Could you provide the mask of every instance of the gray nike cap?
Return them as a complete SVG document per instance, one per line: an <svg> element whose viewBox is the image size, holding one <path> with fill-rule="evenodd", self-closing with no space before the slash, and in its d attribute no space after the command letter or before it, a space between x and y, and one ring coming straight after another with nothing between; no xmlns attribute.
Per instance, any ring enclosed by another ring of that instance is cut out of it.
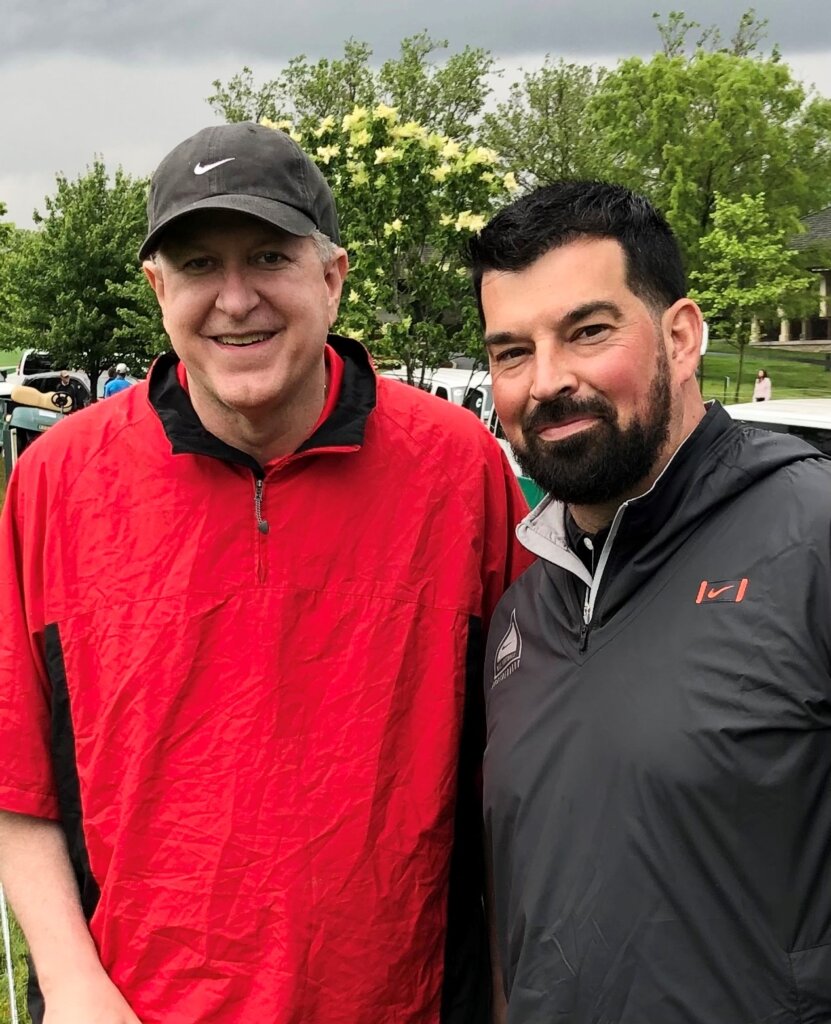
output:
<svg viewBox="0 0 831 1024"><path fill-rule="evenodd" d="M175 147L161 162L152 177L147 204L148 234L139 251L139 258L143 260L156 250L165 231L183 216L202 210L230 210L250 215L295 235L307 236L317 229L339 244L338 220L332 191L317 166L285 132L252 123L236 123L205 128Z"/></svg>

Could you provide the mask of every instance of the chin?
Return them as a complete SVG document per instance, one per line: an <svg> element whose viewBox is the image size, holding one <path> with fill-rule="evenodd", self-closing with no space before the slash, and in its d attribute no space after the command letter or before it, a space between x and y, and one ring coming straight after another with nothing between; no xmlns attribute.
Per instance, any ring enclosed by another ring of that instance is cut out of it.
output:
<svg viewBox="0 0 831 1024"><path fill-rule="evenodd" d="M219 388L214 391L214 396L217 402L224 407L245 414L260 410L264 411L279 405L282 395L280 391L270 390L266 391L258 388L250 388L242 386L237 388Z"/></svg>

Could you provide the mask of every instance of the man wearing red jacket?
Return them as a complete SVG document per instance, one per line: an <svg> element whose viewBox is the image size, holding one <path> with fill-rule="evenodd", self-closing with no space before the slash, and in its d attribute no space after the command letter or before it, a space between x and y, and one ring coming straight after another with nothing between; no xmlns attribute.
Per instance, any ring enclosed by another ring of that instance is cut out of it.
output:
<svg viewBox="0 0 831 1024"><path fill-rule="evenodd" d="M315 166L284 133L240 123L206 129L172 150L154 174L148 205L149 231L140 254L174 349L116 403L102 403L51 430L23 455L10 482L0 538L0 876L27 936L37 974L30 998L34 1021L164 1024L262 1022L480 1024L489 1014L478 773L482 746L481 665L483 631L501 591L527 563L512 537L523 501L499 447L470 413L376 374L360 344L331 334L347 269L331 192Z"/></svg>

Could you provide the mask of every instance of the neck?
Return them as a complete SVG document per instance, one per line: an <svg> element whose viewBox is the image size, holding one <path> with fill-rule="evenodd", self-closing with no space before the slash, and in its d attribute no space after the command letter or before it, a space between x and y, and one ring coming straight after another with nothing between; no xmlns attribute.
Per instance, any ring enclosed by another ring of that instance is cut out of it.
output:
<svg viewBox="0 0 831 1024"><path fill-rule="evenodd" d="M322 363L320 371L307 381L303 391L290 401L275 408L246 410L223 405L219 400L195 387L192 378L188 378L191 401L198 418L206 429L227 444L251 456L262 466L292 454L311 434L323 411L328 389L328 371Z"/></svg>

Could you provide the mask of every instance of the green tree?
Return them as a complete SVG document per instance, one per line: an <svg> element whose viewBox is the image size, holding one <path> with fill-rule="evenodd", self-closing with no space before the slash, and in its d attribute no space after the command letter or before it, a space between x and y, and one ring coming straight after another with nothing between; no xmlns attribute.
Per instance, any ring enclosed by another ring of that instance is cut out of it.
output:
<svg viewBox="0 0 831 1024"><path fill-rule="evenodd" d="M702 266L690 274L691 292L714 330L738 349L739 358L735 397L738 402L745 351L751 339L751 327L754 319L778 316L780 310L802 311L814 285L813 277L801 267L799 257L788 245L787 232L772 225L764 195L744 195L735 200L716 194L712 229L700 242Z"/></svg>
<svg viewBox="0 0 831 1024"><path fill-rule="evenodd" d="M721 42L711 31L689 55L684 51L687 34L696 25L679 15L664 35L664 50L647 62L637 57L624 60L605 77L591 105L591 118L612 178L648 195L665 212L677 234L691 270L700 266L699 241L711 228L717 193L735 200L744 194L763 194L773 227L795 230L798 217L831 202L831 101L808 93L774 51L767 56L756 53L762 24L748 11L727 48L712 49Z"/></svg>
<svg viewBox="0 0 831 1024"><path fill-rule="evenodd" d="M0 349L17 347L3 343L3 324L8 321L9 311L9 304L11 296L10 268L13 255L16 236L16 230L13 224L0 222ZM0 202L0 219L6 215L7 209L4 203Z"/></svg>
<svg viewBox="0 0 831 1024"><path fill-rule="evenodd" d="M123 353L123 358L137 368L143 367L157 354L170 349L170 341L164 329L156 297L142 273L131 274L125 281L107 281L107 293L114 301L116 315L119 321L112 334L112 347Z"/></svg>
<svg viewBox="0 0 831 1024"><path fill-rule="evenodd" d="M496 62L487 50L466 46L461 52L452 54L442 62L435 61L435 55L448 47L447 40L434 40L425 32L402 40L399 57L384 63L378 76L378 99L397 108L403 121L416 121L431 131L459 140L470 140L488 97L492 91L489 81L491 75L497 72Z"/></svg>
<svg viewBox="0 0 831 1024"><path fill-rule="evenodd" d="M264 119L277 120L285 115L279 81L269 81L258 87L255 83L253 70L246 65L225 84L219 78L212 82L214 92L207 100L211 107L229 123L252 121L256 123Z"/></svg>
<svg viewBox="0 0 831 1024"><path fill-rule="evenodd" d="M122 359L136 369L146 363L157 346L158 336L125 336L125 309L139 309L128 286L141 280L136 254L144 232L146 181L131 178L118 168L111 182L102 160L96 159L86 173L73 180L58 174L56 194L45 199L46 214L34 217L39 227L19 239L8 265L7 323L2 330L15 339L15 346L47 349L60 364L85 370L93 386L103 368Z"/></svg>
<svg viewBox="0 0 831 1024"><path fill-rule="evenodd" d="M225 85L219 79L213 82L214 92L208 99L209 104L227 122L253 121L289 119L300 124L316 123L329 114L341 118L357 105L371 105L377 102L377 87L374 73L368 64L373 52L367 44L350 39L345 43L343 59L321 59L311 64L304 54L291 58L278 77L257 88L252 69L246 66Z"/></svg>
<svg viewBox="0 0 831 1024"><path fill-rule="evenodd" d="M735 31L728 45L724 45L720 30L714 26L704 27L698 22L688 19L683 11L670 11L662 22L660 14L654 12L653 16L662 44L662 52L669 58L680 56L690 52L689 36L692 31L701 30L697 40L693 46L692 51L704 49L726 52L739 57L750 56L761 52L761 45L766 35L768 23L767 19L758 19L754 8L749 8L741 16ZM774 54L779 52L774 47Z"/></svg>
<svg viewBox="0 0 831 1024"><path fill-rule="evenodd" d="M603 69L592 66L569 63L546 56L543 66L535 71L525 73L520 81L512 84L508 100L497 105L495 110L484 115L480 136L483 143L501 153L507 167L513 170L520 184L527 188L566 178L589 178L603 174L602 157L590 116L590 105L603 79Z"/></svg>
<svg viewBox="0 0 831 1024"><path fill-rule="evenodd" d="M18 311L21 304L26 302L26 249L33 244L32 237L36 232L19 229L10 224L0 225L0 350L14 350L24 347L24 340L20 335L19 315Z"/></svg>
<svg viewBox="0 0 831 1024"><path fill-rule="evenodd" d="M290 132L320 165L334 192L342 227L342 243L350 254L351 267L342 302L339 329L366 342L374 355L404 365L412 382L420 369L438 366L452 353L479 347L479 334L476 311L464 265L464 250L471 233L481 227L498 204L505 202L513 179L497 171L497 155L484 147L464 144L431 131L414 121L401 121L395 108L380 103L373 110L359 106L339 121L328 115L315 128Z"/></svg>
<svg viewBox="0 0 831 1024"><path fill-rule="evenodd" d="M303 130L311 130L328 115L339 121L356 106L373 107L380 103L396 107L403 121L415 120L431 130L459 139L468 139L490 93L489 77L496 65L489 52L469 46L442 61L435 59L448 45L447 40L434 40L425 32L403 39L398 57L385 62L378 71L371 66L372 49L366 44L350 38L345 45L343 58L310 63L305 54L292 58L276 78L256 87L252 69L246 66L226 84L217 79L213 83L214 92L207 99L213 110L229 122L270 120L274 122L289 120Z"/></svg>
<svg viewBox="0 0 831 1024"><path fill-rule="evenodd" d="M0 246L4 243L5 239L9 236L14 229L14 226L8 222L4 223L0 222ZM0 218L6 217L7 212L7 206L0 200Z"/></svg>

